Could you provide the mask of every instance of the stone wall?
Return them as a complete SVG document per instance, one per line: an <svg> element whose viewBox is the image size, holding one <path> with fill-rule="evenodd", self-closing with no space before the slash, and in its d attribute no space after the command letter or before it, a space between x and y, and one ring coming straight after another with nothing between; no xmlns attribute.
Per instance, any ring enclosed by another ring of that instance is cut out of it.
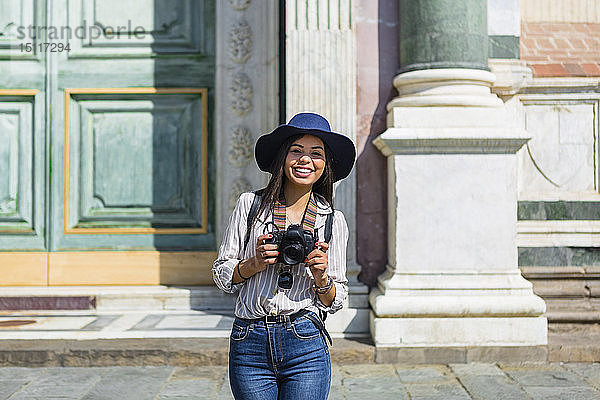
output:
<svg viewBox="0 0 600 400"><path fill-rule="evenodd" d="M593 0L555 0L551 2L543 0L521 0L521 44L520 49L521 57L533 71L534 76L543 77L552 77L575 76L581 77L600 76L600 2Z"/></svg>
<svg viewBox="0 0 600 400"><path fill-rule="evenodd" d="M527 61L528 65L532 69L535 76L545 77L562 76L600 76L600 23L548 22L523 22L521 38L521 58Z"/></svg>
<svg viewBox="0 0 600 400"><path fill-rule="evenodd" d="M518 231L517 241L520 267L525 277L533 283L535 293L543 297L547 305L547 316L550 322L597 322L600 318L600 196L598 192L598 117L597 112L600 96L597 89L600 78L546 77L529 78L515 99L523 119L523 126L532 138L519 154L519 180Z"/></svg>

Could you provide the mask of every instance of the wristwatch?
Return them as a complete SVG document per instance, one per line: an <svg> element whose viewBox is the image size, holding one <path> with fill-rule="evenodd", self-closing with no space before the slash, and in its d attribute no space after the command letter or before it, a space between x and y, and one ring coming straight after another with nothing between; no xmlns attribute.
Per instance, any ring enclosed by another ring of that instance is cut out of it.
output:
<svg viewBox="0 0 600 400"><path fill-rule="evenodd" d="M313 288L317 294L327 294L332 289L333 285L333 281L332 279L328 277L328 281L326 285L322 287L318 286L315 284L313 284Z"/></svg>

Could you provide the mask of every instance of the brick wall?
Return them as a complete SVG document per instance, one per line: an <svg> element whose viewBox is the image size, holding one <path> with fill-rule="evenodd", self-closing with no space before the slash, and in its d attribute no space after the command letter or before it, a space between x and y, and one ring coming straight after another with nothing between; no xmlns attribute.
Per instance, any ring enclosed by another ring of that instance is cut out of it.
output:
<svg viewBox="0 0 600 400"><path fill-rule="evenodd" d="M560 76L600 76L600 23L544 22L521 22L521 36L520 49L521 59L525 60L532 69L535 76L543 77Z"/></svg>

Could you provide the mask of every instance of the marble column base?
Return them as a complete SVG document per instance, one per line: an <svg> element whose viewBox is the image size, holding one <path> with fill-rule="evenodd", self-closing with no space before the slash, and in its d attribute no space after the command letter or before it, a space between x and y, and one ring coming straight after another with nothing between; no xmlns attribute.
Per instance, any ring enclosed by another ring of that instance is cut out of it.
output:
<svg viewBox="0 0 600 400"><path fill-rule="evenodd" d="M388 272L380 278L378 287L371 291L370 300L373 310L370 317L370 328L373 339L377 347L386 347L506 346L531 346L547 344L547 319L541 315L545 312L545 302L532 292L531 284L522 277L518 269L505 271L418 272L396 271L388 266Z"/></svg>
<svg viewBox="0 0 600 400"><path fill-rule="evenodd" d="M522 277L518 268L516 237L517 165L516 153L529 139L514 108L505 104L489 90L496 77L487 71L442 68L402 73L393 80L399 95L388 104L388 129L372 142L388 159L388 195L389 221L388 270L379 278L378 287L369 294L372 310L370 321L371 334L377 347L432 347L539 346L547 343L547 320L543 315L546 303L533 293L531 284Z"/></svg>
<svg viewBox="0 0 600 400"><path fill-rule="evenodd" d="M377 347L444 347L467 346L534 346L547 344L547 321L545 317L484 317L450 318L441 317L423 318L379 318L371 311L370 322L372 337Z"/></svg>
<svg viewBox="0 0 600 400"><path fill-rule="evenodd" d="M399 107L461 106L474 107L498 107L502 105L502 100L490 93L490 88L496 79L493 73L482 70L463 68L442 68L438 69L429 69L406 72L396 76L393 83L400 95L387 104L388 110Z"/></svg>

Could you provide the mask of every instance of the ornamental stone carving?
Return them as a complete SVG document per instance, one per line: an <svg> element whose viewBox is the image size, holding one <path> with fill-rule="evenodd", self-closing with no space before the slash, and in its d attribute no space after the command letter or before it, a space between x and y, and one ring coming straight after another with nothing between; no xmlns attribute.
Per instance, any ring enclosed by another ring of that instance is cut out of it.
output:
<svg viewBox="0 0 600 400"><path fill-rule="evenodd" d="M233 77L230 89L231 108L234 113L239 116L243 116L252 110L253 105L252 102L253 91L252 84L249 77L244 73L238 73Z"/></svg>
<svg viewBox="0 0 600 400"><path fill-rule="evenodd" d="M233 62L240 64L245 63L250 58L253 44L252 39L252 29L246 21L242 20L233 25L229 37L229 53Z"/></svg>
<svg viewBox="0 0 600 400"><path fill-rule="evenodd" d="M235 207L237 201L239 197L242 193L247 192L252 190L252 186L245 177L241 176L236 178L232 185L229 198L229 211L231 212Z"/></svg>
<svg viewBox="0 0 600 400"><path fill-rule="evenodd" d="M252 158L253 142L250 131L243 127L236 127L233 131L231 139L231 147L229 153L231 164L236 167L243 167L249 164Z"/></svg>
<svg viewBox="0 0 600 400"><path fill-rule="evenodd" d="M251 2L251 0L229 0L229 2L232 8L239 11L245 10L250 4Z"/></svg>

